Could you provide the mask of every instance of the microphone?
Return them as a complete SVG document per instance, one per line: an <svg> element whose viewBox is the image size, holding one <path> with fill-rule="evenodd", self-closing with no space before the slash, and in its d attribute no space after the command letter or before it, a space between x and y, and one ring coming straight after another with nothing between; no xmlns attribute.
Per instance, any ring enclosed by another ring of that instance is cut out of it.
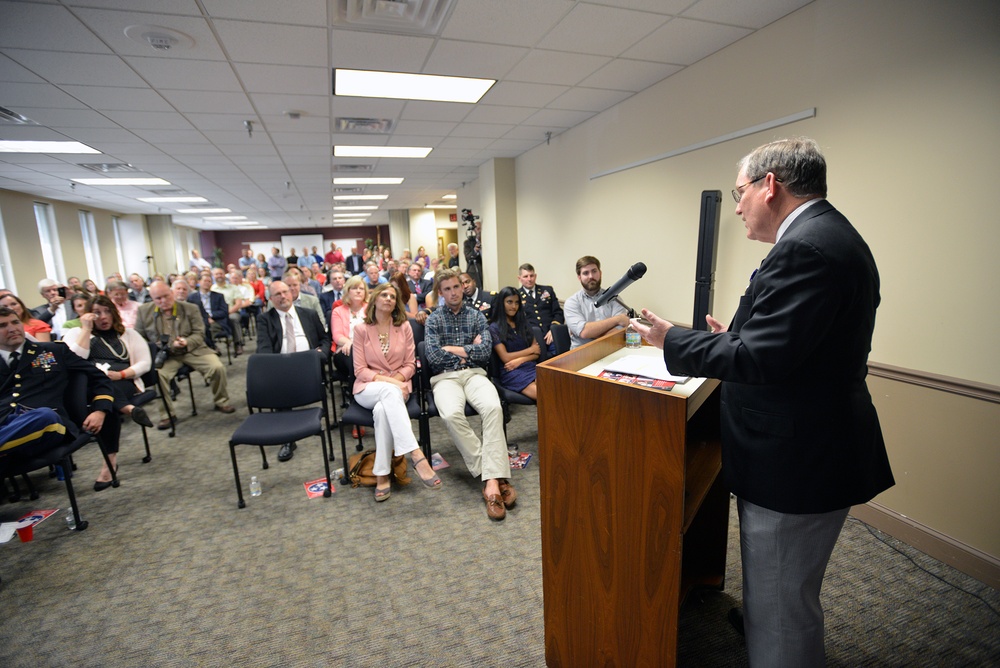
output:
<svg viewBox="0 0 1000 668"><path fill-rule="evenodd" d="M645 264L641 262L637 262L628 269L625 275L604 292L595 302L595 307L601 307L618 296L628 287L633 283L643 277L646 272L647 268Z"/></svg>

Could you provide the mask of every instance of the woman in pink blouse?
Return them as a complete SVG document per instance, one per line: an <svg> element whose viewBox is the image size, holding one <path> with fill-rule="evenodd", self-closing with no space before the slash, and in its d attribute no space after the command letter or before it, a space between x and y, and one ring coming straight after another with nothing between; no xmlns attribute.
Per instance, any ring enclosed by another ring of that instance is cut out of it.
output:
<svg viewBox="0 0 1000 668"><path fill-rule="evenodd" d="M376 452L373 472L376 477L375 500L380 502L388 499L391 492L390 482L391 458L409 453L414 467L423 484L432 489L440 489L441 481L420 449L414 436L405 403L412 392L411 380L415 371L415 348L412 330L405 313L396 287L389 282L376 287L372 292L367 309L364 323L355 327L353 351L355 376L354 393L355 400L366 409L372 410L374 418Z"/></svg>

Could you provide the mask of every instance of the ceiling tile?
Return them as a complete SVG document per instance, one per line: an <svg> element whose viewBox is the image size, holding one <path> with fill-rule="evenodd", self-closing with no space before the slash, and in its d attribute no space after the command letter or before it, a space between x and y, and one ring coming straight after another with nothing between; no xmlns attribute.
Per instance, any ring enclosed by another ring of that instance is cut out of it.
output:
<svg viewBox="0 0 1000 668"><path fill-rule="evenodd" d="M236 62L310 66L327 65L327 30L323 28L308 27L238 21L216 20L214 25L231 59Z"/></svg>
<svg viewBox="0 0 1000 668"><path fill-rule="evenodd" d="M101 9L74 9L80 19L118 54L124 56L150 56L167 60L186 59L209 60L225 60L225 54L221 49L207 21L200 17L196 5L194 15L180 16L167 13L166 6L151 14L138 14L133 11L113 11ZM194 42L190 49L185 45L176 45L164 51L154 49L147 43L131 39L125 33L126 28L132 25L165 28L180 33Z"/></svg>
<svg viewBox="0 0 1000 668"><path fill-rule="evenodd" d="M634 44L637 39L648 34L670 18L663 15L582 3L578 3L565 19L564 19L537 44L541 48L565 51L581 52L611 56L617 56Z"/></svg>
<svg viewBox="0 0 1000 668"><path fill-rule="evenodd" d="M55 51L102 54L110 54L110 50L67 9L58 5L16 2L0 2L0 14L3 18L3 28L0 32L0 48L15 48L42 49Z"/></svg>
<svg viewBox="0 0 1000 668"><path fill-rule="evenodd" d="M88 110L44 108L19 108L18 112L30 118L41 125L64 130L68 128L97 128L104 129L117 128L116 123L100 113Z"/></svg>
<svg viewBox="0 0 1000 668"><path fill-rule="evenodd" d="M544 109L537 112L527 119L524 124L530 126L537 126L545 128L569 128L581 123L594 115L590 112L563 110Z"/></svg>
<svg viewBox="0 0 1000 668"><path fill-rule="evenodd" d="M691 0L586 0L592 4L608 5L621 8L673 15L677 15L691 5Z"/></svg>
<svg viewBox="0 0 1000 668"><path fill-rule="evenodd" d="M513 128L513 124L502 124L470 123L466 122L458 125L449 135L453 137L474 137L497 138L501 137Z"/></svg>
<svg viewBox="0 0 1000 668"><path fill-rule="evenodd" d="M633 95L631 92L575 87L565 93L551 103L548 108L597 112L602 111Z"/></svg>
<svg viewBox="0 0 1000 668"><path fill-rule="evenodd" d="M100 86L88 86L62 85L61 89L79 100L84 104L96 110L135 111L171 111L170 105L153 89L123 88Z"/></svg>
<svg viewBox="0 0 1000 668"><path fill-rule="evenodd" d="M401 115L402 119L423 120L451 121L458 122L463 120L479 105L473 105L458 103L419 101L407 101Z"/></svg>
<svg viewBox="0 0 1000 668"><path fill-rule="evenodd" d="M367 32L332 29L330 32L331 62L333 68L362 69L393 71L420 72L434 43L433 38L393 35Z"/></svg>
<svg viewBox="0 0 1000 668"><path fill-rule="evenodd" d="M547 0L543 3L536 0L505 0L501 3L494 0L464 0L457 4L441 35L446 38L468 40L486 43L526 46L533 46L573 8L574 2L570 0Z"/></svg>
<svg viewBox="0 0 1000 668"><path fill-rule="evenodd" d="M534 49L507 75L506 80L513 81L569 85L575 85L611 61L608 57Z"/></svg>
<svg viewBox="0 0 1000 668"><path fill-rule="evenodd" d="M144 88L146 84L117 56L79 53L67 58L65 53L50 51L34 51L10 49L5 51L6 54L48 82L56 84L101 85Z"/></svg>
<svg viewBox="0 0 1000 668"><path fill-rule="evenodd" d="M530 51L526 48L455 40L438 40L423 71L427 73L444 74L448 75L498 79L504 76Z"/></svg>
<svg viewBox="0 0 1000 668"><path fill-rule="evenodd" d="M124 60L144 79L154 88L225 91L241 91L242 89L229 63L217 61L183 60L148 57L129 57Z"/></svg>
<svg viewBox="0 0 1000 668"><path fill-rule="evenodd" d="M432 121L400 120L397 124L396 129L396 133L416 135L447 135L456 125L456 123Z"/></svg>
<svg viewBox="0 0 1000 668"><path fill-rule="evenodd" d="M547 84L543 84L502 81L493 86L483 97L480 102L487 104L500 106L543 107L566 91L569 87Z"/></svg>
<svg viewBox="0 0 1000 668"><path fill-rule="evenodd" d="M106 115L120 125L134 129L194 130L194 128L183 115L175 112L116 111L106 111Z"/></svg>
<svg viewBox="0 0 1000 668"><path fill-rule="evenodd" d="M750 2L739 0L700 0L682 13L684 17L718 22L757 29L761 28L782 17L812 2L812 0L757 0Z"/></svg>
<svg viewBox="0 0 1000 668"><path fill-rule="evenodd" d="M5 83L3 87L3 106L16 112L21 108L32 108L37 107L71 109L85 109L86 105L63 92L60 88L49 84L21 83Z"/></svg>
<svg viewBox="0 0 1000 668"><path fill-rule="evenodd" d="M5 55L0 54L0 82L40 83L44 83L44 80Z"/></svg>
<svg viewBox="0 0 1000 668"><path fill-rule="evenodd" d="M161 92L168 102L182 112L229 113L252 114L252 109L245 95L238 93L224 92L166 90Z"/></svg>
<svg viewBox="0 0 1000 668"><path fill-rule="evenodd" d="M672 20L641 41L623 55L628 58L689 65L707 56L752 32L748 29L678 18Z"/></svg>
<svg viewBox="0 0 1000 668"><path fill-rule="evenodd" d="M468 115L465 119L466 122L481 123L496 123L515 124L520 123L533 113L534 109L523 107L519 107L488 105L479 104Z"/></svg>
<svg viewBox="0 0 1000 668"><path fill-rule="evenodd" d="M682 69L680 65L671 65L646 61L632 60L619 58L613 60L605 66L579 83L580 86L595 88L600 88L638 92L645 89Z"/></svg>
<svg viewBox="0 0 1000 668"><path fill-rule="evenodd" d="M236 68L248 92L255 93L285 93L303 95L329 95L331 91L330 71L324 67L313 67L236 63Z"/></svg>
<svg viewBox="0 0 1000 668"><path fill-rule="evenodd" d="M247 0L201 0L210 15L214 17L238 19L248 21L260 21L274 23L319 26L325 27L327 23L327 2L323 0L281 0L281 2L247 2Z"/></svg>

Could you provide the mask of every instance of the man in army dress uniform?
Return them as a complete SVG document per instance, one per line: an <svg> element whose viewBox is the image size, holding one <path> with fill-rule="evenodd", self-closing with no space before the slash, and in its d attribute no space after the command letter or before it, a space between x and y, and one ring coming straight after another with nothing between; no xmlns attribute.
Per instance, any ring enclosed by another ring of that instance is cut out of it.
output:
<svg viewBox="0 0 1000 668"><path fill-rule="evenodd" d="M534 267L526 262L519 267L520 292L524 308L529 324L539 327L543 333L550 352L554 354L554 345L551 330L552 324L563 324L565 315L552 286L536 285L536 273Z"/></svg>

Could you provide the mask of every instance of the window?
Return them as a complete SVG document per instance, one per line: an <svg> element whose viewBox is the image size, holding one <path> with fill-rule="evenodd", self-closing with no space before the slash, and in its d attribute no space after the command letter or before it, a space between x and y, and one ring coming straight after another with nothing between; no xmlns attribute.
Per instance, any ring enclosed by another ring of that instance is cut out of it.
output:
<svg viewBox="0 0 1000 668"><path fill-rule="evenodd" d="M12 268L8 242L3 224L2 213L0 213L0 288L8 289L17 294L17 290Z"/></svg>
<svg viewBox="0 0 1000 668"><path fill-rule="evenodd" d="M45 271L45 277L53 279L64 284L66 280L65 269L63 265L61 249L59 242L56 224L49 205L44 203L34 202L34 210Z"/></svg>
<svg viewBox="0 0 1000 668"><path fill-rule="evenodd" d="M118 273L124 277L126 276L120 229L119 228L120 222L118 216L113 216L112 219L116 253L118 264Z"/></svg>
<svg viewBox="0 0 1000 668"><path fill-rule="evenodd" d="M97 238L95 222L92 213L88 211L80 210L79 215L84 250L87 266L88 277L100 284L104 279L104 273L99 251L99 246Z"/></svg>

